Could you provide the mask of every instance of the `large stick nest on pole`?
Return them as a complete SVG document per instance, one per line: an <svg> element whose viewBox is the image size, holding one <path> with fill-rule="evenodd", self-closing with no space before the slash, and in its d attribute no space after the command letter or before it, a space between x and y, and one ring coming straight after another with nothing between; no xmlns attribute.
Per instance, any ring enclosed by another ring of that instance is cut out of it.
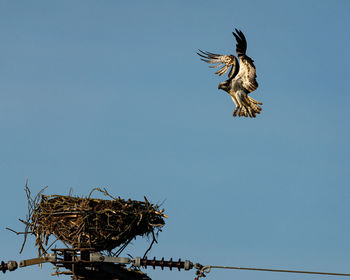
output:
<svg viewBox="0 0 350 280"><path fill-rule="evenodd" d="M39 255L46 252L49 238L52 235L64 243L74 248L92 248L98 251L106 250L110 252L115 248L121 246L119 250L123 250L129 243L133 239L137 236L147 236L152 234L153 240L151 245L156 241L155 237L165 223L163 217L168 217L162 213L165 210L159 210L159 206L151 204L145 197L145 201L125 200L113 197L108 194L106 190L97 189L93 189L88 197L84 198L79 197L56 195L42 195L41 191L33 200L30 196L30 190L26 188L28 200L29 215L27 217L26 226L26 231L36 236L36 245L39 250ZM98 199L90 198L91 193L96 190L104 194L108 199Z"/></svg>

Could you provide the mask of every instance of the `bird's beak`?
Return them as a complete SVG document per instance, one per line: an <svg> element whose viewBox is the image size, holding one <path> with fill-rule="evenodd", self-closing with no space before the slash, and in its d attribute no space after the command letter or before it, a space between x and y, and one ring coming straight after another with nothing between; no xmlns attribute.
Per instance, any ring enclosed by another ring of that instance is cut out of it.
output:
<svg viewBox="0 0 350 280"><path fill-rule="evenodd" d="M224 84L219 84L218 87L218 89L224 90L225 92L226 88L226 85Z"/></svg>

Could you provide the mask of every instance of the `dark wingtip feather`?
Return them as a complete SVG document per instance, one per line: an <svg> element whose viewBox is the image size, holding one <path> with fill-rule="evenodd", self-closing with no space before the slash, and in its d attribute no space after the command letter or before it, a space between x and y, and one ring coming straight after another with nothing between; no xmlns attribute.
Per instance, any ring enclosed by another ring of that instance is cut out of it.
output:
<svg viewBox="0 0 350 280"><path fill-rule="evenodd" d="M237 43L236 46L236 51L238 55L239 56L244 55L246 51L247 47L247 42L245 37L242 31L235 28L235 32L232 32L235 38Z"/></svg>
<svg viewBox="0 0 350 280"><path fill-rule="evenodd" d="M208 58L202 54L197 52L198 55L204 58Z"/></svg>
<svg viewBox="0 0 350 280"><path fill-rule="evenodd" d="M236 39L237 40L239 40L239 38L237 34L233 32L232 33Z"/></svg>
<svg viewBox="0 0 350 280"><path fill-rule="evenodd" d="M244 33L240 30L237 31L237 32L240 37L241 37L242 41L246 41L246 39Z"/></svg>

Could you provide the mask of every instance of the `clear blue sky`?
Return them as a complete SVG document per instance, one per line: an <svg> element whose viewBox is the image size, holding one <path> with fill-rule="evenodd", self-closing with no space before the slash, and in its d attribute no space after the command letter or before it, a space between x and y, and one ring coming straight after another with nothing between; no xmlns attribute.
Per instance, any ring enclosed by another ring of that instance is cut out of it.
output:
<svg viewBox="0 0 350 280"><path fill-rule="evenodd" d="M142 199L145 194L152 202L162 202L170 218L150 256L184 258L204 264L210 264L350 272L350 232L349 149L350 137L349 122L350 2L345 0L329 1L187 1L4 1L0 1L0 127L1 131L0 162L1 205L0 260L18 260L37 256L29 240L23 255L18 255L22 239L3 228L24 229L17 219L26 216L25 182L27 178L34 194L48 184L47 194L67 194L72 187L75 195L86 195L94 186L106 187L110 193L126 198ZM248 53L255 61L260 87L251 96L264 103L262 114L256 119L232 119L233 104L229 96L216 88L223 79L215 75L196 55L197 48L227 54L234 52L233 28L241 29L248 39ZM277 280L331 278L257 272L221 271L213 270L206 279ZM53 266L45 265L43 269L32 267L5 274L2 279L49 279ZM194 279L194 272L172 272L147 269L152 279ZM135 256L144 254L147 240L140 240L128 251Z"/></svg>

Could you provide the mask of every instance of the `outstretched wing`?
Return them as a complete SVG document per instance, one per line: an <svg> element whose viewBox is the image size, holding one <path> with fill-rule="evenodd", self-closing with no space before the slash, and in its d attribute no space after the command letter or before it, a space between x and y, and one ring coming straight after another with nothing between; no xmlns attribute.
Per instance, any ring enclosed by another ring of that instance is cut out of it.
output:
<svg viewBox="0 0 350 280"><path fill-rule="evenodd" d="M231 68L228 77L231 78L237 74L239 66L238 67L238 62L237 58L233 55L225 55L215 54L210 52L199 50L198 55L202 57L201 60L206 62L210 64L217 64L219 65L208 66L211 68L215 68L222 67L214 74L218 74L220 76L226 73L231 66Z"/></svg>
<svg viewBox="0 0 350 280"><path fill-rule="evenodd" d="M254 62L250 57L246 55L247 46L247 42L245 37L242 31L235 29L236 33L232 32L232 33L236 39L237 42L236 47L236 52L238 56L240 61L240 65L238 75L237 73L236 79L241 78L241 79L243 83L243 87L250 92L254 91L258 88L258 84L256 80L256 69L253 62Z"/></svg>

